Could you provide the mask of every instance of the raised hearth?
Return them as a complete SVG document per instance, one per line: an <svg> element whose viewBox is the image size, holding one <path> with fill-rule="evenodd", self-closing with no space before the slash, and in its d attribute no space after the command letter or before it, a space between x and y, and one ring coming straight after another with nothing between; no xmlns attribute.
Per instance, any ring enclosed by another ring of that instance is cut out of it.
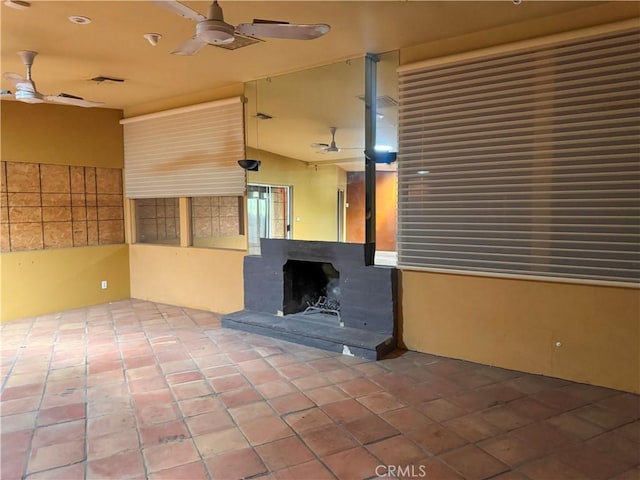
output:
<svg viewBox="0 0 640 480"><path fill-rule="evenodd" d="M378 359L396 348L397 269L386 266L368 266L364 264L365 253L363 244L272 239L261 239L261 255L244 257L244 293L245 309L222 317L222 326L282 339L293 342L370 359Z"/></svg>

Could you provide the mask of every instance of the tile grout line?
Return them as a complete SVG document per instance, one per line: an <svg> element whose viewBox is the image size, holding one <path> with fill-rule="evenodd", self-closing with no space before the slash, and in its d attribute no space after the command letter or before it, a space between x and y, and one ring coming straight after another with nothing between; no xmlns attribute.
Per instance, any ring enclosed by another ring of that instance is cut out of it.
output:
<svg viewBox="0 0 640 480"><path fill-rule="evenodd" d="M23 478L30 474L28 469L31 462L32 446L33 440L38 428L38 420L42 411L42 406L47 389L48 379L51 371L51 367L55 353L55 346L58 342L60 321L63 315L63 312L58 312L55 316L57 328L56 328L50 352L50 356L44 382L40 400L34 420L34 425L29 442L29 447L27 450L25 458L25 463L23 469ZM32 329L30 331L30 335L33 328L39 317L36 317L32 325Z"/></svg>

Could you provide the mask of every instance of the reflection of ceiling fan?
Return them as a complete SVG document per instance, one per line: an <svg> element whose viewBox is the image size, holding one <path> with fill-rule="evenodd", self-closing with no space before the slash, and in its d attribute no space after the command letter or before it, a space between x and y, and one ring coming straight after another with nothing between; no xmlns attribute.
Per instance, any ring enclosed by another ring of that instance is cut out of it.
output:
<svg viewBox="0 0 640 480"><path fill-rule="evenodd" d="M320 148L317 153L324 153L322 154L331 153L337 153L343 150L349 149L362 150L362 148L356 147L340 147L342 148L337 147L335 140L335 136L337 128L335 127L330 127L330 131L332 136L331 144L323 143L314 143L310 145L315 148Z"/></svg>
<svg viewBox="0 0 640 480"><path fill-rule="evenodd" d="M14 83L16 90L14 96L16 100L22 101L28 103L35 103L52 102L84 107L94 107L103 105L103 103L86 100L73 95L62 93L56 96L50 95L45 95L37 91L35 84L31 76L31 70L37 51L18 51L26 67L27 77L25 78L18 74L9 72L2 75L7 79Z"/></svg>
<svg viewBox="0 0 640 480"><path fill-rule="evenodd" d="M207 44L222 46L235 43L247 37L265 37L286 39L307 40L318 38L330 30L330 26L326 24L292 24L285 22L266 20L255 20L251 23L241 23L235 27L225 22L221 8L216 0L210 5L207 17L197 12L175 0L154 0L155 3L179 15L197 22L195 36L171 53L181 55L194 55Z"/></svg>

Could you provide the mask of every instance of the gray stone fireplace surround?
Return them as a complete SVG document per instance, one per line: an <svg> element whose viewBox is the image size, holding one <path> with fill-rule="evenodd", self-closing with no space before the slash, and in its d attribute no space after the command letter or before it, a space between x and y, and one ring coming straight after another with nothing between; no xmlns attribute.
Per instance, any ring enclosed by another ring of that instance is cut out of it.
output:
<svg viewBox="0 0 640 480"><path fill-rule="evenodd" d="M244 260L244 297L245 309L222 317L222 326L369 359L380 359L396 347L397 288L397 271L394 267L365 265L365 248L363 244L272 239L261 239L261 255L246 256Z"/></svg>

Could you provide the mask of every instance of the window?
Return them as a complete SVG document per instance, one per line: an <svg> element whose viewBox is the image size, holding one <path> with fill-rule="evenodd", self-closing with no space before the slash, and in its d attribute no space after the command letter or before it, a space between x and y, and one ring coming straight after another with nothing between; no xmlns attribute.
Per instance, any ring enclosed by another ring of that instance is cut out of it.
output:
<svg viewBox="0 0 640 480"><path fill-rule="evenodd" d="M237 97L120 120L124 127L125 159L125 194L135 204L136 242L188 246L191 233L191 245L199 247L246 248L242 202L245 191L245 173L237 164L238 159L244 158L243 105L239 97ZM188 214L186 199L191 201L191 214ZM182 226L180 222L180 206L185 217Z"/></svg>
<svg viewBox="0 0 640 480"><path fill-rule="evenodd" d="M136 231L136 241L139 243L147 243L171 245L180 245L180 225L179 202L177 198L152 198L150 199L138 199L134 201L135 207Z"/></svg>
<svg viewBox="0 0 640 480"><path fill-rule="evenodd" d="M227 242L220 242L223 237L236 237L243 234L243 197L229 196L206 196L204 197L192 197L191 202L191 215L192 245L196 247L211 247L224 246Z"/></svg>
<svg viewBox="0 0 640 480"><path fill-rule="evenodd" d="M640 176L638 115L640 107L640 32L635 29L448 63L403 66L400 75L399 231L399 265L408 268L612 282L634 283L640 280L639 250L640 238Z"/></svg>
<svg viewBox="0 0 640 480"><path fill-rule="evenodd" d="M276 238L285 239L290 238L291 229L290 222L290 203L291 199L290 186L248 185L247 192L247 203L249 231L249 237L248 241L250 254L260 254L260 238Z"/></svg>

